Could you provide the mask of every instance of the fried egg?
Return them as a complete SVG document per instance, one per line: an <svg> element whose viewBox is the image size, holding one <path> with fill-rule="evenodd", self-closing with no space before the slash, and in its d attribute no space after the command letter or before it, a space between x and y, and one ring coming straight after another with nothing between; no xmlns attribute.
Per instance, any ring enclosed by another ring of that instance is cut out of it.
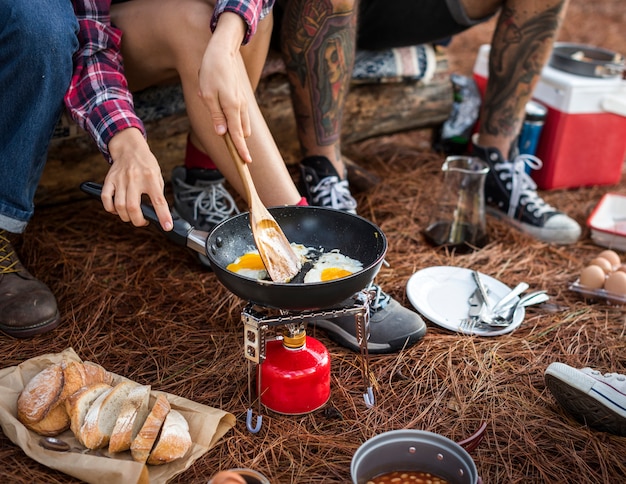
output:
<svg viewBox="0 0 626 484"><path fill-rule="evenodd" d="M363 266L361 262L346 256L336 251L332 251L327 253L322 254L307 273L304 278L305 283L329 281L345 277L362 270Z"/></svg>
<svg viewBox="0 0 626 484"><path fill-rule="evenodd" d="M227 270L249 278L261 280L267 278L268 274L258 251L255 249L247 252L242 255L226 267Z"/></svg>
<svg viewBox="0 0 626 484"><path fill-rule="evenodd" d="M228 265L226 269L245 277L260 280L268 279L268 274L260 255L257 249L250 248L250 250L239 257L233 262ZM291 245L296 255L304 262L307 258L309 253L314 250L301 244L291 243Z"/></svg>

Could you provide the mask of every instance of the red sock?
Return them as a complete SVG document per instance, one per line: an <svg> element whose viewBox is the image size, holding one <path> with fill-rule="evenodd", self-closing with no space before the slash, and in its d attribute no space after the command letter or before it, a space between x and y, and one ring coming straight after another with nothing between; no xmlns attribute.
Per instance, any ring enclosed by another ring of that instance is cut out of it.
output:
<svg viewBox="0 0 626 484"><path fill-rule="evenodd" d="M308 206L307 198L303 197L301 199L295 206Z"/></svg>
<svg viewBox="0 0 626 484"><path fill-rule="evenodd" d="M185 159L184 164L186 169L204 169L217 170L217 167L209 156L198 149L191 141L188 135L187 140Z"/></svg>

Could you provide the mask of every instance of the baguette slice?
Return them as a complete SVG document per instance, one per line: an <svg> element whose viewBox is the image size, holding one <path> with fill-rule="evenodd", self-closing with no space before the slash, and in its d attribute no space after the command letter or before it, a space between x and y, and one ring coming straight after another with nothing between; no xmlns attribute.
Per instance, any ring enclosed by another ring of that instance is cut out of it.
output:
<svg viewBox="0 0 626 484"><path fill-rule="evenodd" d="M99 396L89 409L79 432L83 444L90 449L96 449L104 447L108 445L112 431L123 404L129 393L137 384L129 381L124 381L114 386L102 399Z"/></svg>
<svg viewBox="0 0 626 484"><path fill-rule="evenodd" d="M159 394L154 404L141 429L131 444L131 455L134 460L138 462L145 463L147 460L160 431L164 421L171 409L169 402L164 394Z"/></svg>
<svg viewBox="0 0 626 484"><path fill-rule="evenodd" d="M17 419L30 429L30 425L40 422L58 404L64 385L64 376L61 362L49 366L43 369L28 382L18 397L17 404Z"/></svg>
<svg viewBox="0 0 626 484"><path fill-rule="evenodd" d="M176 410L172 409L167 415L158 438L146 462L152 465L159 465L168 463L183 457L192 445L188 422L182 414Z"/></svg>
<svg viewBox="0 0 626 484"><path fill-rule="evenodd" d="M94 383L83 387L66 399L65 404L66 411L70 418L70 428L74 435L78 436L86 415L93 402L104 392L113 388L107 383Z"/></svg>
<svg viewBox="0 0 626 484"><path fill-rule="evenodd" d="M144 423L150 410L149 406L150 392L151 388L150 385L138 385L129 392L128 396L121 409L110 437L109 446L109 452L114 453L121 452L129 449L133 440L137 435Z"/></svg>

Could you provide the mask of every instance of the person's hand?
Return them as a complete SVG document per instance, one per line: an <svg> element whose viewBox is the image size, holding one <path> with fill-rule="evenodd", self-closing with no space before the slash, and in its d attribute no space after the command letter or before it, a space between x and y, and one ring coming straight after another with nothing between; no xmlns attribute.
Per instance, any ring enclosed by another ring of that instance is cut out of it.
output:
<svg viewBox="0 0 626 484"><path fill-rule="evenodd" d="M235 472L231 471L221 471L216 474L209 480L209 484L246 484L245 479L239 474Z"/></svg>
<svg viewBox="0 0 626 484"><path fill-rule="evenodd" d="M104 181L102 192L102 200L105 210L113 214L117 214L124 222L130 222L136 226L144 226L149 223L143 216L140 205L143 193L147 195L153 205L161 226L166 232L173 228L172 216L166 199L164 195L164 182L158 162L149 147L141 132L135 128L128 128L116 134L109 143L109 149L113 162Z"/></svg>
<svg viewBox="0 0 626 484"><path fill-rule="evenodd" d="M244 161L251 162L251 157L245 140L251 133L250 118L248 110L252 88L239 50L245 33L246 25L238 15L230 12L221 14L216 28L206 48L199 72L199 95L203 103L209 111L213 120L213 127L216 133L221 136L229 132L238 151Z"/></svg>

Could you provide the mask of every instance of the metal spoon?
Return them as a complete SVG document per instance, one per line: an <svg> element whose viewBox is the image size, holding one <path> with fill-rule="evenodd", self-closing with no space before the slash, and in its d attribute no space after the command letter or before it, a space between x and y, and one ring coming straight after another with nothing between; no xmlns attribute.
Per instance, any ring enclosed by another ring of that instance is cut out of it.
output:
<svg viewBox="0 0 626 484"><path fill-rule="evenodd" d="M550 299L546 291L542 290L533 292L519 299L509 308L505 316L498 316L491 321L488 325L494 327L505 327L513 323L515 313L519 307L525 307L542 303Z"/></svg>
<svg viewBox="0 0 626 484"><path fill-rule="evenodd" d="M529 288L529 285L525 282L521 282L516 286L507 294L498 301L493 308L493 313L500 313L503 308L504 308L512 301L518 296Z"/></svg>

